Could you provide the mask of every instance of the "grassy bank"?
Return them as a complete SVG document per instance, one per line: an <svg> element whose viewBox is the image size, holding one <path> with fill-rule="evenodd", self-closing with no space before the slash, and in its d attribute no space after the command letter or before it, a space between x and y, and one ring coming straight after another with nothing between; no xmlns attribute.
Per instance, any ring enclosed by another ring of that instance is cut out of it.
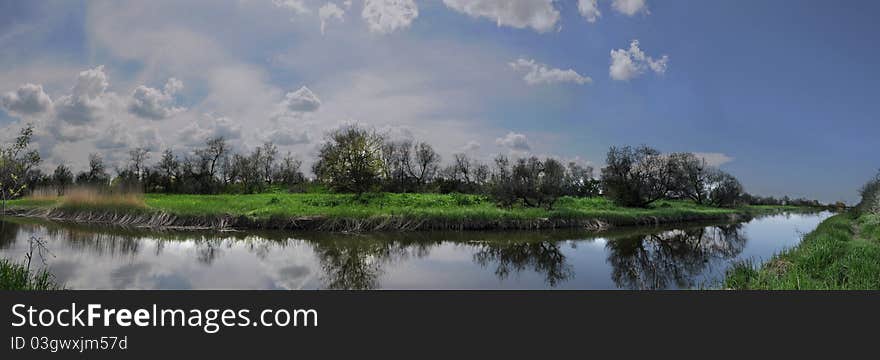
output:
<svg viewBox="0 0 880 360"><path fill-rule="evenodd" d="M684 201L661 201L646 209L618 207L605 198L561 198L552 210L537 208L499 208L488 198L475 195L449 194L401 194L385 193L364 195L311 193L305 194L276 193L245 195L182 195L146 194L140 206L128 201L117 204L106 201L98 203L22 199L11 203L15 209L49 209L62 219L64 213L78 214L78 220L88 221L86 214L100 212L134 214L146 217L153 213L175 216L179 225L187 223L178 219L210 219L225 218L224 224L234 227L298 228L320 229L329 222L333 224L325 229L342 230L353 227L361 230L428 229L470 229L515 228L578 227L589 221L602 225L631 225L721 219L733 216L748 216L766 212L799 209L795 207L763 206L749 206L735 209L715 208ZM215 222L204 227L217 227Z"/></svg>
<svg viewBox="0 0 880 360"><path fill-rule="evenodd" d="M806 235L800 245L779 254L759 268L747 263L736 266L729 272L725 282L725 287L740 289L880 289L880 214L866 214L844 213L831 217L819 225L816 230Z"/></svg>
<svg viewBox="0 0 880 360"><path fill-rule="evenodd" d="M59 290L61 287L55 283L52 275L44 271L34 274L29 272L25 266L20 264L14 263L8 260L0 260L0 290Z"/></svg>

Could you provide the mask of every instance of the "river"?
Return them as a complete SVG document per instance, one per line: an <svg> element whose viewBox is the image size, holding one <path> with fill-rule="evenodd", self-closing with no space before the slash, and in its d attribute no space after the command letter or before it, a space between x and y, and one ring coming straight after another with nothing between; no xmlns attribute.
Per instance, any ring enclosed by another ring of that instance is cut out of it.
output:
<svg viewBox="0 0 880 360"><path fill-rule="evenodd" d="M519 232L434 232L355 234L268 232L182 232L92 227L12 218L0 219L0 257L23 262L32 236L42 239L50 253L35 257L32 267L46 267L66 288L77 289L486 289L679 289L718 287L731 263L746 259L759 262L786 248L796 246L804 234L811 231L832 213L790 213L766 216L739 223L704 223L685 226L624 228L598 233L570 230Z"/></svg>

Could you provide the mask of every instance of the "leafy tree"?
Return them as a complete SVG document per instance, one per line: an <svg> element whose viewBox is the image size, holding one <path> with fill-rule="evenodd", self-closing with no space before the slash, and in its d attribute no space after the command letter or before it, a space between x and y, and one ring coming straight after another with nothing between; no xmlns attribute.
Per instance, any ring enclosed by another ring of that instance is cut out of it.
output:
<svg viewBox="0 0 880 360"><path fill-rule="evenodd" d="M673 197L690 199L698 204L704 204L708 200L710 188L709 187L711 178L715 172L715 169L709 166L704 159L699 158L692 153L673 153L668 157L671 180L670 187L670 193Z"/></svg>
<svg viewBox="0 0 880 360"><path fill-rule="evenodd" d="M27 188L27 178L32 169L36 168L41 161L38 151L28 149L32 140L34 131L32 125L28 125L21 129L19 135L9 147L0 147L0 198L3 204L2 209L5 214L7 201L22 195Z"/></svg>
<svg viewBox="0 0 880 360"><path fill-rule="evenodd" d="M606 166L602 170L601 180L603 189L606 195L618 205L633 207L644 207L666 196L671 181L668 160L655 149L645 146L635 148L628 146L622 147L611 147L607 155Z"/></svg>
<svg viewBox="0 0 880 360"><path fill-rule="evenodd" d="M720 207L730 207L735 206L742 197L743 192L743 188L740 182L733 176L725 172L718 170L714 170L709 177L709 186L710 190L708 194L708 200L712 205Z"/></svg>
<svg viewBox="0 0 880 360"><path fill-rule="evenodd" d="M327 185L333 190L339 192L350 192L358 194L375 190L385 172L383 154L383 137L373 131L354 126L347 126L330 133L319 151L319 157L314 169L319 180Z"/></svg>

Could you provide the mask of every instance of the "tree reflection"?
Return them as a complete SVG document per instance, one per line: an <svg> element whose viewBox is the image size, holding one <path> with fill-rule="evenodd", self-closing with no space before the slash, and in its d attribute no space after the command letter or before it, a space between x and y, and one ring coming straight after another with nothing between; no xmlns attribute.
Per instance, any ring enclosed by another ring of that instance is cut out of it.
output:
<svg viewBox="0 0 880 360"><path fill-rule="evenodd" d="M546 283L552 288L574 276L573 267L566 262L566 258L556 242L549 241L531 242L495 242L485 242L474 255L474 261L485 268L493 263L497 264L494 274L503 281L513 272L519 272L530 269L544 276Z"/></svg>
<svg viewBox="0 0 880 360"><path fill-rule="evenodd" d="M699 276L716 261L733 259L743 251L747 240L743 233L741 223L721 226L669 231L647 235L639 235L615 239L607 243L609 254L608 262L613 266L612 279L618 287L632 289L647 289L692 288L698 285Z"/></svg>
<svg viewBox="0 0 880 360"><path fill-rule="evenodd" d="M9 249L14 245L17 240L18 235L19 231L19 225L17 224L0 219L0 249Z"/></svg>

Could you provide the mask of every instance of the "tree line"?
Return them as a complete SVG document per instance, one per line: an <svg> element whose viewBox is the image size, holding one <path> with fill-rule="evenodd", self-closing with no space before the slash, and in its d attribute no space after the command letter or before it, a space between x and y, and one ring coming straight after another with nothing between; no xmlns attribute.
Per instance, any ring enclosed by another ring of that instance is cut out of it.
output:
<svg viewBox="0 0 880 360"><path fill-rule="evenodd" d="M728 207L744 204L778 205L783 204L820 205L813 200L749 196L734 176L708 164L704 159L692 153L664 153L647 146L610 147L605 163L596 177L592 167L570 162L566 164L552 157L540 158L535 156L514 158L499 154L489 165L465 154L455 154L447 166L429 143L409 140L393 141L373 130L351 124L329 133L320 148L312 169L315 178L307 178L302 171L302 162L289 153L281 155L273 142L267 142L249 152L237 154L223 137L210 138L202 146L180 156L169 149L157 154L143 147L128 151L128 161L112 175L100 154L90 154L88 168L75 174L68 165L58 165L50 175L37 168L41 160L38 151L27 150L34 130L29 126L23 129L14 143L0 150L0 194L5 199L18 197L29 189L50 187L62 194L71 186L116 187L158 193L212 194L223 193L258 193L271 189L302 193L315 184L335 192L361 194L371 192L417 193L427 192L481 194L491 197L500 207L516 206L553 208L559 198L566 196L579 197L605 196L619 205L629 207L646 207L661 199L682 199L705 205Z"/></svg>

